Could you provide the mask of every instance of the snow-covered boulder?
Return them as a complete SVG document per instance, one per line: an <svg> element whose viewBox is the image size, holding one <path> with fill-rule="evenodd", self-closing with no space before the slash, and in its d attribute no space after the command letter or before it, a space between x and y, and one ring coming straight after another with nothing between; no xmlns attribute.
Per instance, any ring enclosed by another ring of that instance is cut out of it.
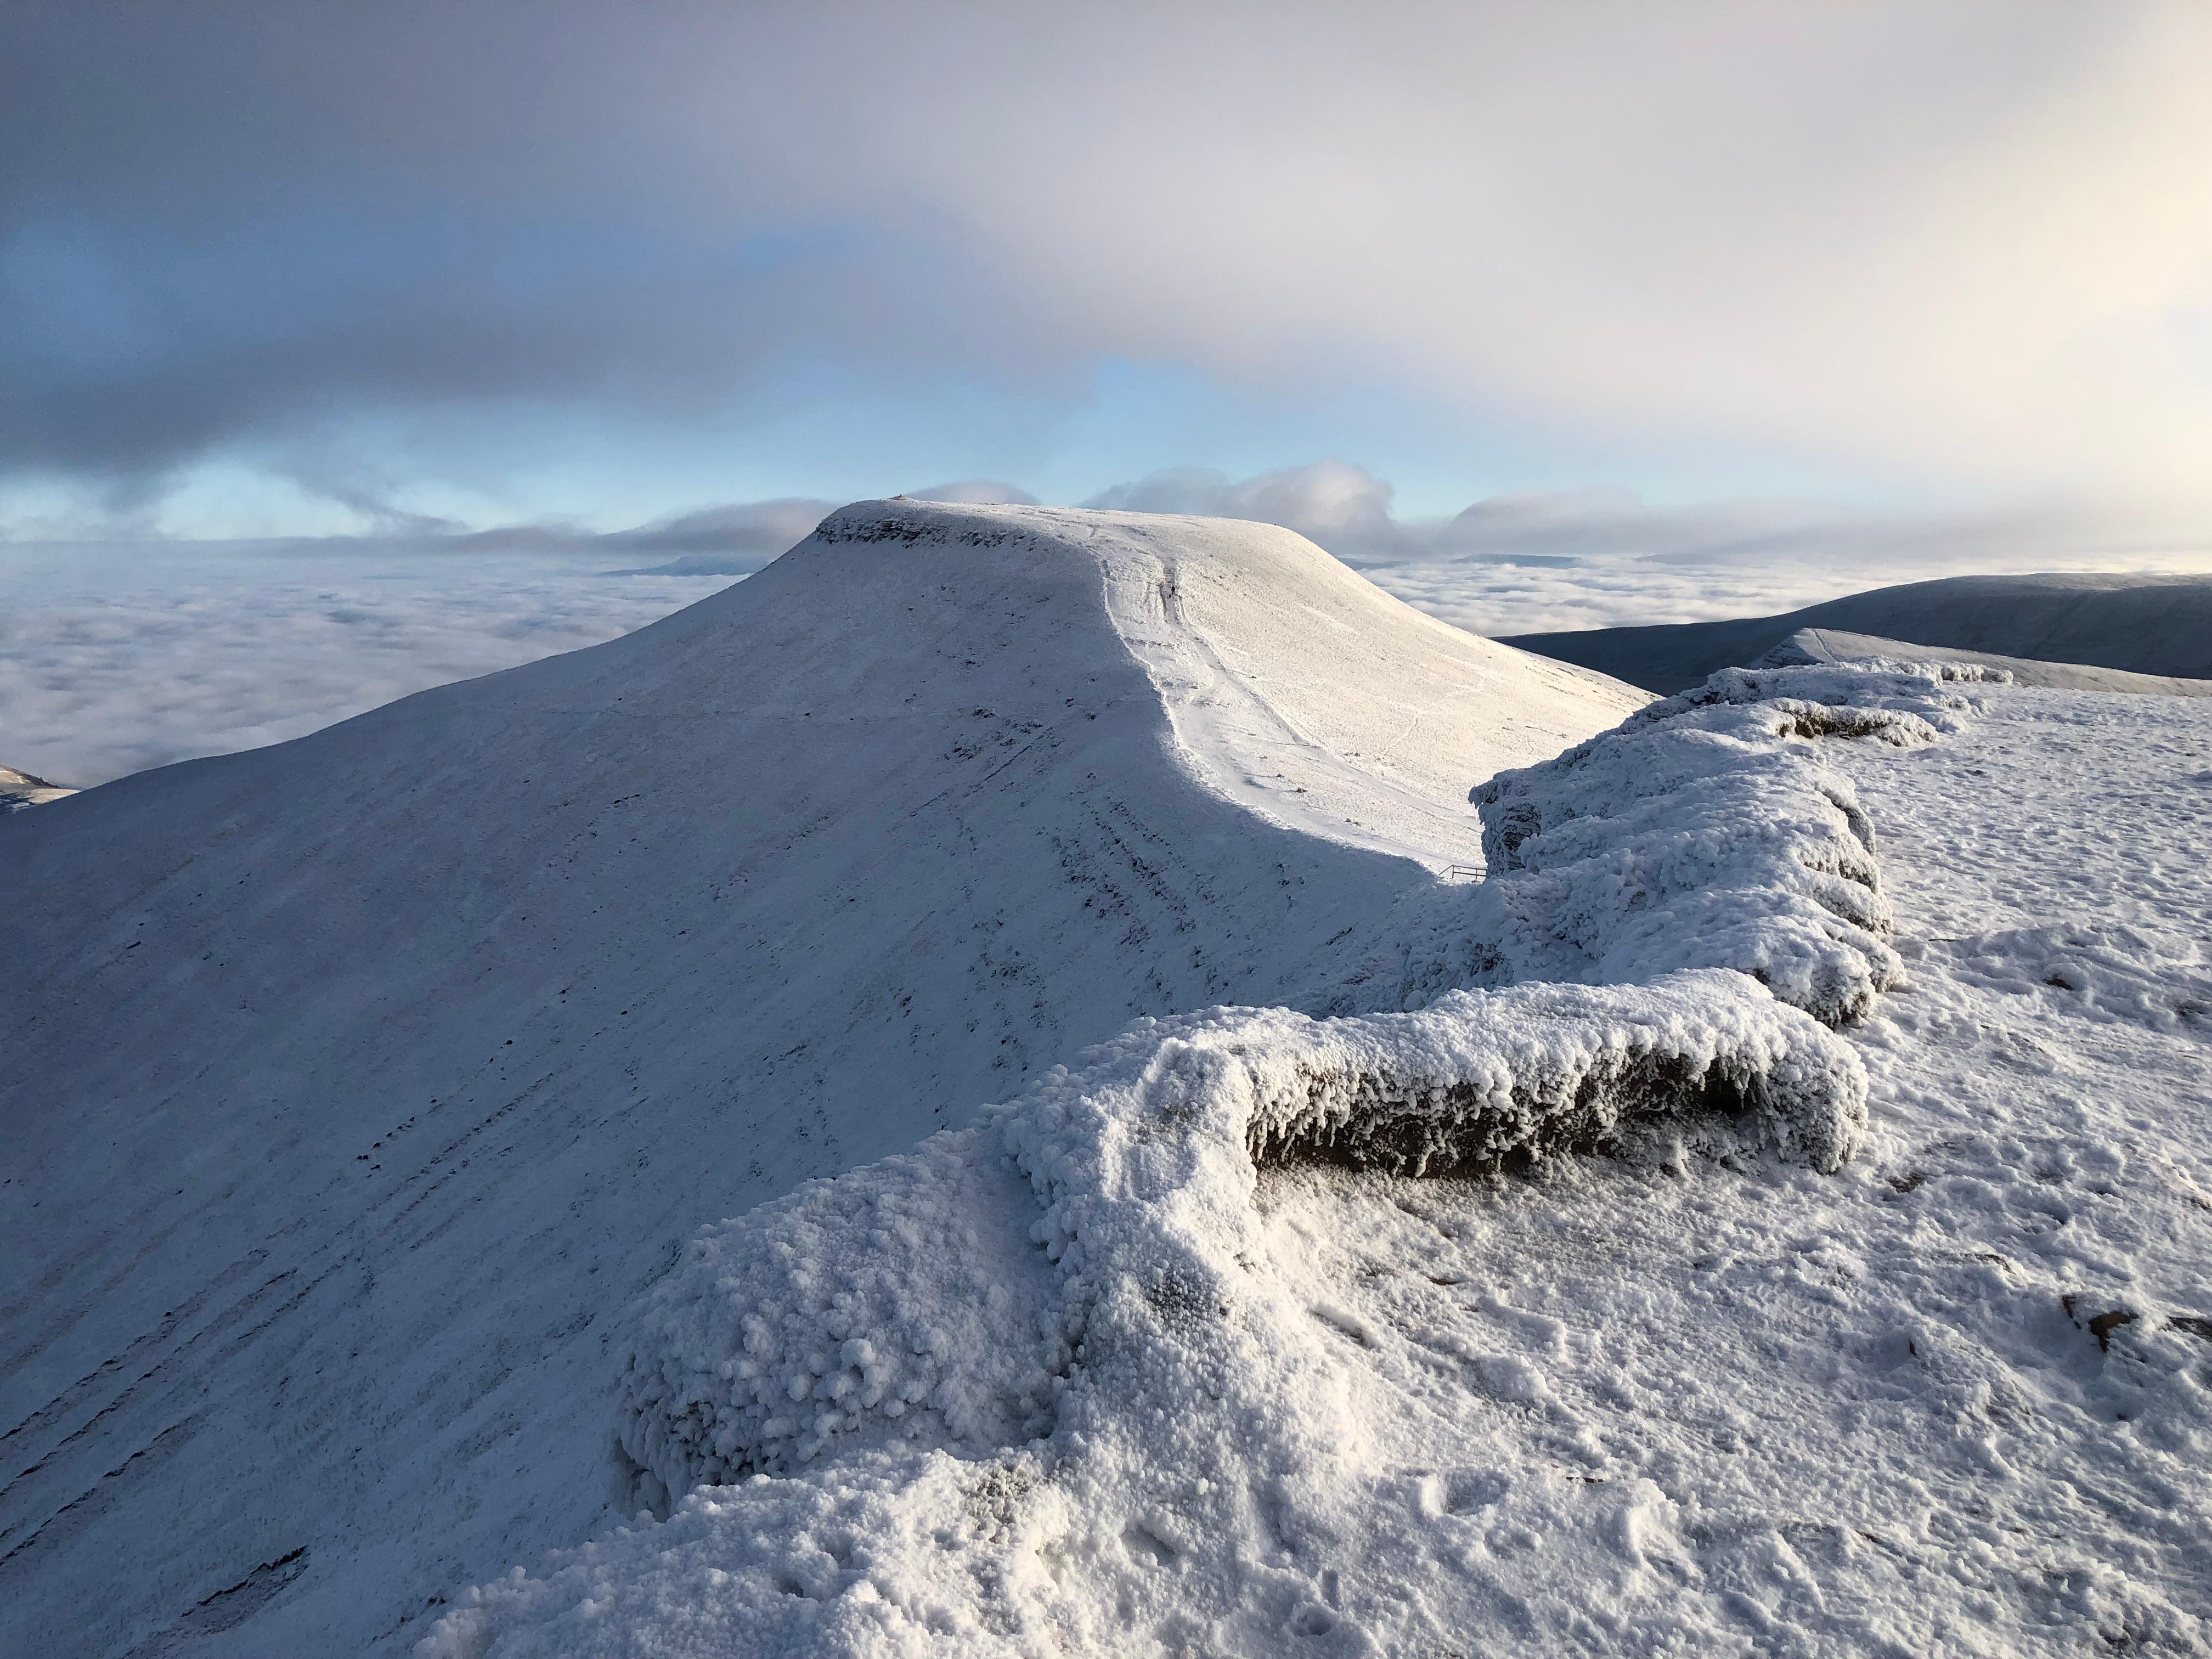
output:
<svg viewBox="0 0 2212 1659"><path fill-rule="evenodd" d="M1997 678L1977 666L1893 666L1877 671L1829 666L1720 671L1703 687L1648 706L1615 729L1534 767L1502 772L1474 789L1492 879L1464 896L1459 931L1483 943L1495 975L1624 982L1689 968L1727 966L1753 975L1783 1000L1832 1025L1859 1017L1899 972L1876 852L1876 832L1849 778L1821 759L1824 739L1865 739L1906 748L1927 744L1972 714L1972 699L1956 688Z"/></svg>
<svg viewBox="0 0 2212 1659"><path fill-rule="evenodd" d="M1817 1170L1834 1170L1856 1147L1865 1127L1864 1073L1846 1046L1741 975L1708 970L1632 988L1543 985L1449 994L1422 1012L1318 1021L1284 1010L1231 1010L1141 1024L1073 1072L1058 1070L977 1128L935 1137L915 1152L818 1184L695 1237L683 1265L654 1288L623 1364L619 1437L648 1501L890 1441L981 1455L1048 1431L1097 1305L1132 1285L1158 1304L1226 1310L1259 1248L1251 1205L1255 1166L1311 1158L1415 1176L1483 1173L1571 1152L1770 1146Z"/></svg>

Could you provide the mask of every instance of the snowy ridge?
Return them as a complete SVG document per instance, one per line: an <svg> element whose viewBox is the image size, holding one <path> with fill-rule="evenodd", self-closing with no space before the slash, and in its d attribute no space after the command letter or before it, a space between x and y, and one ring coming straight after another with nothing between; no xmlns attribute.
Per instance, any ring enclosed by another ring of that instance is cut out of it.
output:
<svg viewBox="0 0 2212 1659"><path fill-rule="evenodd" d="M1480 848L1467 785L1614 724L1645 696L1432 623L1285 530L1139 515L890 501L851 508L754 577L611 643L422 693L294 742L159 769L0 819L0 1652L161 1651L226 1620L225 1654L404 1653L462 1584L595 1533L608 1516L607 1399L619 1324L702 1225L913 1146L1148 1016L1233 1003L1317 1007L1344 970L1342 940Z"/></svg>
<svg viewBox="0 0 2212 1659"><path fill-rule="evenodd" d="M1411 902L1430 912L1407 956L1400 998L1417 1002L1440 984L1547 980L1629 983L1690 968L1727 967L1753 975L1784 1001L1832 1026L1858 1018L1899 973L1871 823L1849 778L1822 760L1819 740L1843 736L1913 749L1958 727L1977 705L1956 686L2000 681L1990 670L1952 665L1881 665L1877 668L1802 667L1718 672L1704 687L1648 706L1615 729L1535 767L1501 773L1474 789L1492 881Z"/></svg>
<svg viewBox="0 0 2212 1659"><path fill-rule="evenodd" d="M1778 1006L1740 975L1705 972L1624 989L1545 985L1449 995L1422 1012L1318 1022L1285 1010L1227 1010L1141 1024L1074 1073L1059 1070L981 1128L936 1137L915 1153L822 1184L695 1238L684 1265L658 1286L623 1373L621 1439L626 1454L653 1477L649 1498L802 1467L828 1449L896 1438L979 1453L1046 1430L1096 1312L1127 1286L1249 1322L1268 1316L1266 1298L1236 1314L1258 1246L1250 1200L1256 1164L1316 1158L1413 1176L1476 1173L1560 1152L1617 1150L1626 1141L1773 1146L1795 1160L1832 1170L1854 1151L1864 1127L1864 1078L1856 1057L1805 1016ZM992 1164L1010 1164L1028 1179L1036 1204L1010 1203ZM1297 1336L1286 1328L1263 1344L1278 1351Z"/></svg>
<svg viewBox="0 0 2212 1659"><path fill-rule="evenodd" d="M1780 615L1707 622L1514 635L1503 642L1586 665L1663 694L1692 689L1723 665L1757 663L1801 632L1841 633L1893 641L1925 641L1890 655L1909 661L1948 660L2098 666L2151 679L2212 677L2212 578L2203 574L2072 573L1953 576L1859 592Z"/></svg>
<svg viewBox="0 0 2212 1659"><path fill-rule="evenodd" d="M14 769L0 765L0 816L64 799L77 792Z"/></svg>
<svg viewBox="0 0 2212 1659"><path fill-rule="evenodd" d="M1133 1626L1260 1652L1287 1635L1335 1638L1315 1651L1376 1650L1293 1561L1315 1548L1371 1555L1393 1528L1365 1481L1347 1374L1316 1328L1372 1348L1359 1317L1310 1300L1255 1198L1267 1166L1316 1161L1404 1174L1480 1172L1574 1150L1677 1164L1690 1149L1737 1160L1765 1148L1812 1170L1837 1170L1865 1134L1866 1073L1854 1051L1823 1025L1855 1017L1896 974L1870 827L1849 785L1809 751L1837 735L1913 747L1961 726L1976 671L1734 672L1480 794L1494 874L1431 930L1503 921L1504 936L1461 947L1499 980L1496 988L1446 988L1415 1012L1311 1019L1285 1010L1226 1009L1141 1024L970 1127L707 1231L648 1298L623 1366L619 1440L639 1501L686 1498L667 1522L556 1557L547 1575L477 1589L422 1644L440 1659L640 1652L996 1653L1124 1650ZM1545 1385L1523 1362L1443 1346L1492 1398L1540 1407ZM1631 983L1504 982L1539 961ZM1570 888L1597 875L1605 902L1571 911ZM1397 1644L1445 1636L1414 1608Z"/></svg>

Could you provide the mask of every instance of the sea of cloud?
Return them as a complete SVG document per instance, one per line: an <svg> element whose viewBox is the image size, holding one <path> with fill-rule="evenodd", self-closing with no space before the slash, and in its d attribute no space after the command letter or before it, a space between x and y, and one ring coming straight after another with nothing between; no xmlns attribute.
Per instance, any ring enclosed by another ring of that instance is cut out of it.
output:
<svg viewBox="0 0 2212 1659"><path fill-rule="evenodd" d="M573 552L323 551L182 544L155 549L125 544L0 547L0 749L11 766L80 788L149 767L290 739L428 686L481 675L615 637L726 586L729 576L611 576Z"/></svg>
<svg viewBox="0 0 2212 1659"><path fill-rule="evenodd" d="M265 543L0 543L0 763L84 787L143 769L292 738L411 692L615 638L742 578L806 533L828 503L785 499L714 507L611 536L540 526ZM1397 518L1389 483L1344 463L1323 462L1241 479L1193 468L1161 472L1103 493L1085 505L1263 519L1299 530L1411 604L1474 632L1493 635L1771 614L1874 586L1972 571L2212 569L2212 550L2132 527L2076 517L1854 518L1768 503L1657 509L1614 490L1488 498L1444 520ZM1027 498L1012 484L971 480L915 493L970 501Z"/></svg>
<svg viewBox="0 0 2212 1659"><path fill-rule="evenodd" d="M1327 460L1240 478L1196 467L1167 470L1094 495L1085 506L1256 519L1295 528L1406 601L1474 632L1495 635L1776 614L1869 588L1958 574L2063 570L2212 570L2212 537L2199 521L2081 506L2024 506L2002 511L1873 512L1782 501L1735 501L1656 507L1627 490L1609 489L1492 495L1448 518L1400 517L1390 483L1353 464Z"/></svg>

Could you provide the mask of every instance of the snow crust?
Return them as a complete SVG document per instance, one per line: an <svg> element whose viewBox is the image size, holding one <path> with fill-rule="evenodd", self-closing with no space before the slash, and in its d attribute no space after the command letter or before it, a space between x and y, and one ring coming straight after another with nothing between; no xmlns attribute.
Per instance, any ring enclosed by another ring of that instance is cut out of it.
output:
<svg viewBox="0 0 2212 1659"><path fill-rule="evenodd" d="M1320 1008L1346 975L1347 945L1444 866L1480 859L1468 784L1605 728L1647 697L1430 623L1286 531L1108 514L890 501L857 506L753 578L617 641L418 695L293 743L141 773L0 820L0 1651L186 1650L218 1620L226 1655L406 1652L454 1589L597 1531L609 1514L608 1395L623 1319L699 1226L913 1146L1146 1017L1237 1002Z"/></svg>
<svg viewBox="0 0 2212 1659"><path fill-rule="evenodd" d="M1728 673L1558 757L1477 790L1494 864L1456 921L1507 919L1522 963L1576 952L1583 978L1626 969L1626 983L1527 982L1445 989L1415 1010L1316 1018L1285 1009L1226 1009L1139 1024L969 1128L705 1231L648 1298L623 1361L618 1438L635 1497L668 1518L554 1559L544 1575L480 1588L422 1644L435 1658L726 1650L874 1654L1123 1650L1189 1642L1255 1653L1290 1638L1328 1639L1316 1651L1377 1651L1313 1559L1372 1560L1397 1522L1380 1496L1341 1344L1371 1352L1383 1340L1284 1252L1263 1194L1270 1171L1324 1167L1425 1181L1547 1168L1563 1152L1608 1154L1626 1168L1684 1170L1692 1158L1835 1172L1868 1133L1863 1061L1826 1024L1865 1015L1875 990L1898 979L1870 826L1849 781L1815 755L1840 739L1917 750L1966 727L1980 670L1820 668ZM1517 1356L1438 1339L1439 1360L1484 1400L1540 1413L1551 1396L1541 1370ZM1408 1600L1387 1650L1408 1651L1456 1627L1446 1591ZM1632 1560L1665 1499L1638 1487L1611 1525ZM1413 1512L1457 1512L1482 1484L1420 1478ZM1563 893L1610 869L1619 899L1559 920ZM1491 1298L1492 1316L1544 1338L1557 1325ZM1672 906L1657 934L1644 930L1653 896Z"/></svg>
<svg viewBox="0 0 2212 1659"><path fill-rule="evenodd" d="M620 1442L658 1499L758 1472L788 1473L826 1453L892 1438L978 1454L1048 1432L1100 1302L1130 1283L1194 1309L1230 1309L1255 1247L1251 1200L1254 1166L1314 1158L1414 1176L1480 1173L1553 1154L1663 1142L1676 1157L1685 1139L1775 1146L1794 1159L1832 1170L1855 1149L1864 1127L1864 1077L1850 1050L1738 975L1705 972L1628 989L1541 986L1449 994L1421 1012L1319 1022L1285 1010L1229 1010L1140 1024L1075 1073L1057 1071L976 1129L933 1138L915 1153L823 1183L694 1238L685 1264L655 1288L623 1376ZM991 1170L1010 1166L1025 1177L1035 1205L1012 1202ZM1294 1328L1254 1339L1278 1352L1303 1340Z"/></svg>

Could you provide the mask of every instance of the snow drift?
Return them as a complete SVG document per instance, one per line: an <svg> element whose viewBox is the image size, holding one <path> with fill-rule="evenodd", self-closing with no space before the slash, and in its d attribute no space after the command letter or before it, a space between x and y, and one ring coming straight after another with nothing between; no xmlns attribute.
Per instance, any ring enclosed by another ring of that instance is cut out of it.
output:
<svg viewBox="0 0 2212 1659"><path fill-rule="evenodd" d="M404 1650L451 1589L597 1528L608 1492L605 1405L616 1313L665 1271L692 1229L917 1142L1143 1018L1232 1001L1318 1007L1344 975L1340 939L1480 848L1467 785L1600 730L1645 699L1583 672L1528 658L1420 617L1289 532L1258 525L892 501L851 507L757 577L610 645L412 697L295 743L143 773L0 820L0 1113L9 1163L0 1201L6 1344L0 1356L0 1648L58 1655L185 1641L218 1625L240 1654Z"/></svg>
<svg viewBox="0 0 2212 1659"><path fill-rule="evenodd" d="M441 1659L645 1652L1025 1653L1043 1641L1077 1653L1189 1640L1260 1652L1295 1636L1370 1652L1312 1559L1366 1559L1403 1524L1361 1463L1346 1371L1316 1328L1373 1346L1358 1317L1307 1299L1255 1197L1266 1166L1312 1159L1405 1176L1471 1175L1576 1151L1678 1164L1690 1149L1735 1159L1765 1150L1819 1171L1838 1169L1866 1131L1864 1067L1826 1024L1853 1017L1894 973L1870 823L1818 749L1841 738L1917 747L1963 725L1983 671L1944 666L1885 672L1804 668L1724 674L1557 758L1479 789L1492 872L1464 903L1427 917L1431 933L1502 921L1509 934L1463 951L1502 974L1512 952L1637 981L1445 989L1417 1011L1316 1019L1282 1009L1234 1009L1145 1023L969 1127L705 1231L646 1300L623 1358L617 1437L635 1498L672 1516L555 1559L546 1576L480 1588L422 1645ZM1475 1384L1497 1400L1540 1406L1541 1378L1510 1358L1468 1354ZM1562 924L1563 870L1602 896ZM1421 1641L1455 1628L1406 1609Z"/></svg>
<svg viewBox="0 0 2212 1659"><path fill-rule="evenodd" d="M1760 666L1844 663L1908 665L1936 658L1985 667L2008 683L2045 689L2111 691L2137 695L2212 697L2212 679L2134 673L2122 670L1928 646L1905 641L1831 629L1802 628L1760 657Z"/></svg>
<svg viewBox="0 0 2212 1659"><path fill-rule="evenodd" d="M694 1238L685 1264L657 1287L623 1370L620 1442L658 1499L889 1439L982 1455L1048 1431L1097 1302L1127 1286L1206 1318L1228 1316L1255 1252L1251 1188L1258 1165L1314 1158L1419 1176L1477 1174L1554 1154L1617 1151L1626 1143L1771 1145L1797 1161L1832 1170L1852 1152L1864 1127L1864 1079L1856 1057L1815 1024L1735 975L1705 972L1626 989L1547 985L1448 995L1424 1012L1319 1022L1282 1010L1231 1010L1141 1024L1075 1073L1057 1072L976 1129L937 1137L914 1153L817 1186ZM1018 1172L1033 1202L1009 1201L1007 1169Z"/></svg>
<svg viewBox="0 0 2212 1659"><path fill-rule="evenodd" d="M1977 706L1967 688L2003 678L1978 665L1925 665L1722 671L1698 690L1649 705L1618 728L1537 767L1502 772L1474 789L1492 879L1415 893L1399 901L1391 939L1370 955L1344 996L1415 1007L1449 987L1545 980L1616 984L1700 968L1732 968L1765 983L1779 999L1832 1026L1859 1017L1899 973L1872 823L1847 775L1824 758L1823 738L1849 738L1915 749L1955 728Z"/></svg>

